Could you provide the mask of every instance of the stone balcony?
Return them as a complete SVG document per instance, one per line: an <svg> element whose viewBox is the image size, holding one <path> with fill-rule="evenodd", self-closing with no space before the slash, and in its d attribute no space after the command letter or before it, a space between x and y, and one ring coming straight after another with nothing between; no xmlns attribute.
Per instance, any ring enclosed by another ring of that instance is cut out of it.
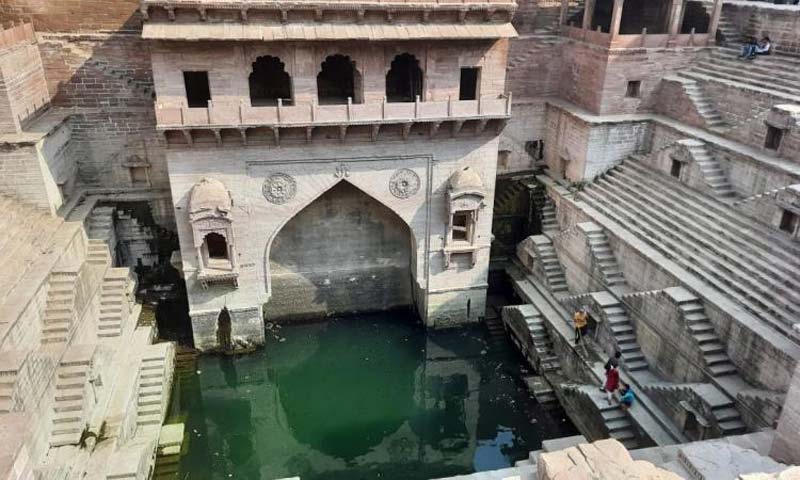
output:
<svg viewBox="0 0 800 480"><path fill-rule="evenodd" d="M339 23L379 23L390 24L396 21L403 23L458 23L509 22L518 6L513 0L339 0L335 1L309 0L290 1L270 0L141 0L140 10L145 20L179 22L191 21L200 22L230 21L235 18L242 22L270 22L291 23L312 21L321 23L331 21Z"/></svg>
<svg viewBox="0 0 800 480"><path fill-rule="evenodd" d="M208 108L189 108L184 105L171 105L156 103L157 128L164 133L169 146L185 146L214 139L218 145L229 142L232 134L243 144L257 143L256 139L266 130L270 132L271 140L278 145L283 132L290 133L303 132L306 142L311 142L314 137L314 131L335 128L340 139L344 141L349 129L368 130L372 140L377 140L382 128L392 126L399 126L403 138L407 139L413 127L426 126L431 137L447 126L454 137L466 126L474 126L474 134L481 134L488 126L499 132L510 118L511 94L502 96L484 96L476 100L458 100L394 103L384 101L380 102L357 104L352 103L332 105L304 104L289 106L282 105L253 107L244 103L238 104L209 102Z"/></svg>

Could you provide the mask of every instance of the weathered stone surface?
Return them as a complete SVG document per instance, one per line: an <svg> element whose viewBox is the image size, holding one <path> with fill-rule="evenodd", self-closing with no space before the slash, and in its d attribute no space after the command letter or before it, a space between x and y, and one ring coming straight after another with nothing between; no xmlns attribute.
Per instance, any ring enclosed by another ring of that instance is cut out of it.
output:
<svg viewBox="0 0 800 480"><path fill-rule="evenodd" d="M681 477L673 473L659 468L648 462L642 461L634 461L623 445L615 440L603 440L590 444L583 444L556 452L540 454L537 464L539 480L552 480L593 479L591 480L629 478L658 480L680 480Z"/></svg>

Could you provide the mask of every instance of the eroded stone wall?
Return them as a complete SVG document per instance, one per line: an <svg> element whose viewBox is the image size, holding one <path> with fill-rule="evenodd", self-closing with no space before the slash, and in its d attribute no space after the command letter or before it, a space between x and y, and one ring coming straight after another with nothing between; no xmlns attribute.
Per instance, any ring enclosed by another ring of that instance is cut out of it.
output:
<svg viewBox="0 0 800 480"><path fill-rule="evenodd" d="M415 243L407 226L400 217L348 183L340 183L321 196L286 224L275 239L270 252L270 260L273 294L265 309L266 319L298 318L307 319L345 313L388 310L393 308L412 305L410 262Z"/></svg>

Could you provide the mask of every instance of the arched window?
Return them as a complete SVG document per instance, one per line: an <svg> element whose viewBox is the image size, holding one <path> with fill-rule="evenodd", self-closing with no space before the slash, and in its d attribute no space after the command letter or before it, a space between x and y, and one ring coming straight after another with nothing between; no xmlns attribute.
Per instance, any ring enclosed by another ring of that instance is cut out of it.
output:
<svg viewBox="0 0 800 480"><path fill-rule="evenodd" d="M227 242L224 236L220 234L212 232L205 236L205 241L209 259L228 259L228 247Z"/></svg>
<svg viewBox="0 0 800 480"><path fill-rule="evenodd" d="M355 103L361 103L361 77L353 61L347 56L336 54L327 57L322 64L320 72L317 77L318 99L320 105L346 104L348 97Z"/></svg>
<svg viewBox="0 0 800 480"><path fill-rule="evenodd" d="M419 62L414 55L404 53L395 57L391 64L391 67L386 76L386 97L389 102L414 102L416 96L424 97L423 92L423 77Z"/></svg>
<svg viewBox="0 0 800 480"><path fill-rule="evenodd" d="M253 70L249 77L250 98L252 106L268 106L277 105L278 99L282 99L284 104L292 104L292 97L291 78L285 70L285 65L279 58L271 56L261 56L252 64Z"/></svg>

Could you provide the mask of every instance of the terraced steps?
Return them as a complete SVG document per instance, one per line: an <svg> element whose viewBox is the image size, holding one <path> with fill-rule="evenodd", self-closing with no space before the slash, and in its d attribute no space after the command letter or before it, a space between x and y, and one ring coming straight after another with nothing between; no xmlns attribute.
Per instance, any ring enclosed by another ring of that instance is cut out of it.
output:
<svg viewBox="0 0 800 480"><path fill-rule="evenodd" d="M98 325L98 337L102 339L120 337L129 318L131 303L135 293L136 284L128 268L115 268L108 270L101 287L100 308L100 313Z"/></svg>
<svg viewBox="0 0 800 480"><path fill-rule="evenodd" d="M714 377L730 375L736 375L738 372L727 353L725 346L717 334L713 325L707 316L702 302L685 290L684 299L677 302L687 328L703 356L708 373Z"/></svg>
<svg viewBox="0 0 800 480"><path fill-rule="evenodd" d="M583 192L582 198L599 210L626 227L652 246L742 305L774 328L785 334L789 334L800 307L800 278L794 272L800 272L795 262L787 262L757 248L729 225L719 223L720 219L710 219L695 212L703 208L695 203L693 208L686 208L667 201L669 184L654 181L655 172L645 173L633 162L627 161L623 167L610 173ZM633 169L637 169L637 175L629 174ZM641 181L649 176L650 180Z"/></svg>
<svg viewBox="0 0 800 480"><path fill-rule="evenodd" d="M609 243L608 238L603 230L598 226L591 224L592 225L587 232L587 237L590 250L600 270L605 285L609 287L628 285Z"/></svg>
<svg viewBox="0 0 800 480"><path fill-rule="evenodd" d="M86 427L85 416L86 406L85 397L85 388L89 381L89 375L91 367L91 359L70 361L62 361L57 370L55 401L53 405L54 414L52 424L51 434L49 443L51 447L79 444L83 433Z"/></svg>
<svg viewBox="0 0 800 480"><path fill-rule="evenodd" d="M174 349L168 344L159 344L150 346L142 358L139 371L137 407L137 427L160 426L164 420L171 379L168 375L170 374L174 360Z"/></svg>
<svg viewBox="0 0 800 480"><path fill-rule="evenodd" d="M536 312L538 314L527 317L526 321L539 361L539 373L543 374L547 372L560 371L561 366L557 355L555 354L552 341L545 327L545 320L541 313Z"/></svg>
<svg viewBox="0 0 800 480"><path fill-rule="evenodd" d="M532 237L535 251L538 260L542 265L544 272L546 283L553 294L561 294L568 293L568 288L565 275L559 261L552 241L547 237L541 235Z"/></svg>
<svg viewBox="0 0 800 480"><path fill-rule="evenodd" d="M688 140L683 142L692 157L699 168L705 181L715 196L722 198L731 198L736 197L736 193L729 181L727 175L719 163L707 147L705 143L695 140Z"/></svg>
<svg viewBox="0 0 800 480"><path fill-rule="evenodd" d="M45 344L60 345L66 344L70 336L75 316L74 312L75 290L79 274L77 271L55 271L50 274L48 281L48 288L47 299L44 313L41 342Z"/></svg>

